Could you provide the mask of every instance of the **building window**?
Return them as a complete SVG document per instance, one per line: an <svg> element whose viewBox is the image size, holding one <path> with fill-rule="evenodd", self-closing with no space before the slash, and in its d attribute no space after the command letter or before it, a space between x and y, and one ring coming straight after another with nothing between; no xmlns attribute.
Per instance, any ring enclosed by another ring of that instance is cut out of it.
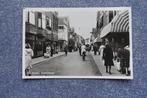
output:
<svg viewBox="0 0 147 98"><path fill-rule="evenodd" d="M29 12L26 12L25 18L26 20L24 21L29 22L29 15L30 17Z"/></svg>
<svg viewBox="0 0 147 98"><path fill-rule="evenodd" d="M35 24L35 12L31 11L28 13L28 16L29 20L28 18L29 23L33 24L34 26Z"/></svg>
<svg viewBox="0 0 147 98"><path fill-rule="evenodd" d="M42 13L38 13L38 27L42 28Z"/></svg>
<svg viewBox="0 0 147 98"><path fill-rule="evenodd" d="M59 26L59 29L64 29L64 26Z"/></svg>
<svg viewBox="0 0 147 98"><path fill-rule="evenodd" d="M42 28L41 27L41 19L39 17L38 22L38 27Z"/></svg>
<svg viewBox="0 0 147 98"><path fill-rule="evenodd" d="M46 29L46 18L45 14L42 14L42 28L45 29Z"/></svg>
<svg viewBox="0 0 147 98"><path fill-rule="evenodd" d="M46 21L46 26L47 28L51 28L51 19L47 18Z"/></svg>

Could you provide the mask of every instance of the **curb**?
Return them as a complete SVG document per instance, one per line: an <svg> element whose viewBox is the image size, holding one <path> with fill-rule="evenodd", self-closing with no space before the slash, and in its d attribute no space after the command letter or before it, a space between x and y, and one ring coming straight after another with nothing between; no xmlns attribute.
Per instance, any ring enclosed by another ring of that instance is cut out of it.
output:
<svg viewBox="0 0 147 98"><path fill-rule="evenodd" d="M115 75L112 74L110 75L105 73L105 71L104 72L102 67L100 68L100 66L96 63L95 59L91 53L91 57L92 56L98 68L99 68L99 70L102 76L124 76L122 74L119 73L114 64L113 68L111 68L111 71L113 71L112 73L114 72ZM105 70L105 69L104 70Z"/></svg>
<svg viewBox="0 0 147 98"><path fill-rule="evenodd" d="M91 56L98 69L101 74L102 77L104 75L103 72L99 66L96 62L94 56L92 54L91 52Z"/></svg>
<svg viewBox="0 0 147 98"><path fill-rule="evenodd" d="M46 59L45 59L31 65L35 67L34 65L38 64L45 61L53 59L56 57L59 57L64 55L64 52L63 54L56 56Z"/></svg>
<svg viewBox="0 0 147 98"><path fill-rule="evenodd" d="M91 63L95 66L92 66L97 68L96 74L100 74L101 77L102 75L102 71L101 73L100 69L95 60L91 53L90 54L89 56L91 57Z"/></svg>

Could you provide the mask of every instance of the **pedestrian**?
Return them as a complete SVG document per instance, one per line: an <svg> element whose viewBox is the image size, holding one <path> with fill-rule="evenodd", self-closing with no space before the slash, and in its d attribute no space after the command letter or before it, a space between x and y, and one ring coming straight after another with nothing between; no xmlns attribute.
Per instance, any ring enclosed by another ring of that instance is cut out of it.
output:
<svg viewBox="0 0 147 98"><path fill-rule="evenodd" d="M97 47L95 43L93 47L94 53L94 55L97 55Z"/></svg>
<svg viewBox="0 0 147 98"><path fill-rule="evenodd" d="M66 56L67 56L68 48L67 44L65 44L64 51Z"/></svg>
<svg viewBox="0 0 147 98"><path fill-rule="evenodd" d="M81 45L80 43L78 47L79 49L79 54L81 57Z"/></svg>
<svg viewBox="0 0 147 98"><path fill-rule="evenodd" d="M84 43L81 47L81 49L83 60L85 60L86 52L86 47Z"/></svg>
<svg viewBox="0 0 147 98"><path fill-rule="evenodd" d="M27 75L28 70L29 72L32 67L31 63L32 59L33 55L34 57L33 49L32 51L31 47L29 43L26 43L25 48L25 72Z"/></svg>
<svg viewBox="0 0 147 98"><path fill-rule="evenodd" d="M46 48L46 53L44 53L44 57L50 57L51 53L51 48L48 44Z"/></svg>
<svg viewBox="0 0 147 98"><path fill-rule="evenodd" d="M130 64L130 46L128 45L124 48L126 51L125 55L126 53L126 67L125 65L126 70L126 74L127 76L131 74L129 73L130 71L129 72Z"/></svg>
<svg viewBox="0 0 147 98"><path fill-rule="evenodd" d="M54 49L52 44L51 46L51 51L50 49L51 58L53 55Z"/></svg>
<svg viewBox="0 0 147 98"><path fill-rule="evenodd" d="M93 43L91 46L91 51L93 51Z"/></svg>
<svg viewBox="0 0 147 98"><path fill-rule="evenodd" d="M130 53L128 49L125 49L125 47L123 48L119 48L118 55L118 56L120 60L120 69L121 67L120 71L123 75L125 73L128 77L129 73L129 69L130 65L129 67L130 63L129 65L130 58L128 57L130 57Z"/></svg>
<svg viewBox="0 0 147 98"><path fill-rule="evenodd" d="M114 66L113 59L113 53L112 49L109 44L106 44L106 46L103 51L103 54L104 64L106 67L106 73L112 74L111 73L111 66Z"/></svg>

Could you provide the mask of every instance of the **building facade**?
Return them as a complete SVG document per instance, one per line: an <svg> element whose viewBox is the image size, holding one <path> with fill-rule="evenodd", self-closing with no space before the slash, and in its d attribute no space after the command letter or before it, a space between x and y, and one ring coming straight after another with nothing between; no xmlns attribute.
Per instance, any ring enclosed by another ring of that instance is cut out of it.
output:
<svg viewBox="0 0 147 98"><path fill-rule="evenodd" d="M53 48L54 52L55 53L59 52L58 51L57 47L58 49L58 13L56 12L45 12L46 18L46 28L47 32L46 41L46 45L49 45Z"/></svg>
<svg viewBox="0 0 147 98"><path fill-rule="evenodd" d="M34 53L34 57L36 57L43 56L44 52L44 45L45 41L46 31L45 27L42 25L45 24L45 20L44 20L41 18L45 16L43 15L42 14L42 13L30 11L29 10L26 14L26 18L25 25L26 28L25 31L26 29L25 33L26 43L29 43L30 44L32 49L33 49Z"/></svg>
<svg viewBox="0 0 147 98"><path fill-rule="evenodd" d="M97 14L97 22L96 27L97 35L97 39L101 39L100 34L101 36L101 32L103 29L105 27L111 22L116 15L116 14L120 12L118 11L98 11ZM102 39L104 40L103 37Z"/></svg>
<svg viewBox="0 0 147 98"><path fill-rule="evenodd" d="M105 22L106 20L105 24L103 20L103 24L102 27L101 25L98 27L101 27L100 30L100 38L101 38L108 41L111 45L114 51L118 50L118 48L123 47L129 45L129 11L127 10L121 10L117 11L107 11L109 12L108 16L110 17L108 18L104 18L106 19ZM102 15L106 15L108 14L104 14ZM101 19L102 22L103 19ZM107 16L102 16L105 17ZM107 25L106 23L107 21Z"/></svg>
<svg viewBox="0 0 147 98"><path fill-rule="evenodd" d="M69 21L68 17L59 17L58 26L58 40L59 46L58 47L59 51L63 51L64 49L65 44L68 43L69 37L69 27L70 29Z"/></svg>
<svg viewBox="0 0 147 98"><path fill-rule="evenodd" d="M56 14L51 12L42 12L32 11L28 11L27 13L26 11L25 18L26 16L25 26L26 30L25 28L25 36L26 40L25 38L26 43L29 43L34 52L34 57L36 57L43 56L46 51L46 45L50 43L51 44L53 44L54 41L57 40L58 28L57 30L58 26L58 19ZM53 17L54 14L54 17L57 17L55 18L53 18Z"/></svg>

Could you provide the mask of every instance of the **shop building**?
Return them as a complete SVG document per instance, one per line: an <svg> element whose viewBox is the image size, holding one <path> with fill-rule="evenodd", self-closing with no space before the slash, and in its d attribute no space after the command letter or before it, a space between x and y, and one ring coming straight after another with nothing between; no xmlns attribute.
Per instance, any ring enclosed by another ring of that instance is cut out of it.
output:
<svg viewBox="0 0 147 98"><path fill-rule="evenodd" d="M76 51L77 51L79 41L78 43L79 40L78 39L78 34L76 33L75 32L74 28L70 28L69 35L69 43L68 41L69 52Z"/></svg>
<svg viewBox="0 0 147 98"><path fill-rule="evenodd" d="M58 13L56 12L45 12L46 18L46 28L47 32L46 39L46 43L44 44L49 45L53 48L55 54L56 53L58 52Z"/></svg>
<svg viewBox="0 0 147 98"><path fill-rule="evenodd" d="M29 11L25 13L26 17L25 26L26 30L25 28L26 31L25 32L26 36L25 37L26 43L29 43L34 52L34 57L36 57L43 56L46 51L46 48L47 44L52 45L54 51L55 53L57 49L58 33L58 14L55 12L41 12L33 11Z"/></svg>
<svg viewBox="0 0 147 98"><path fill-rule="evenodd" d="M123 10L125 11L119 11L115 16L110 23L105 26L101 31L100 37L103 39L108 39L110 43L111 44L113 49L118 49L119 47L123 47L129 45L129 11L127 10Z"/></svg>
<svg viewBox="0 0 147 98"><path fill-rule="evenodd" d="M66 42L68 45L69 37L69 27L70 29L69 21L68 17L59 17L58 26L58 43L59 47L58 45L59 49L58 47L59 51L64 51L64 46Z"/></svg>
<svg viewBox="0 0 147 98"><path fill-rule="evenodd" d="M26 30L25 28L26 32L25 30L25 36L26 40L25 38L26 43L29 43L30 44L32 49L33 49L34 53L34 57L36 57L43 56L44 52L44 47L46 32L45 26L44 23L45 25L45 20L42 18L45 17L42 13L38 12L30 11L27 12L26 13L26 17L25 26Z"/></svg>

